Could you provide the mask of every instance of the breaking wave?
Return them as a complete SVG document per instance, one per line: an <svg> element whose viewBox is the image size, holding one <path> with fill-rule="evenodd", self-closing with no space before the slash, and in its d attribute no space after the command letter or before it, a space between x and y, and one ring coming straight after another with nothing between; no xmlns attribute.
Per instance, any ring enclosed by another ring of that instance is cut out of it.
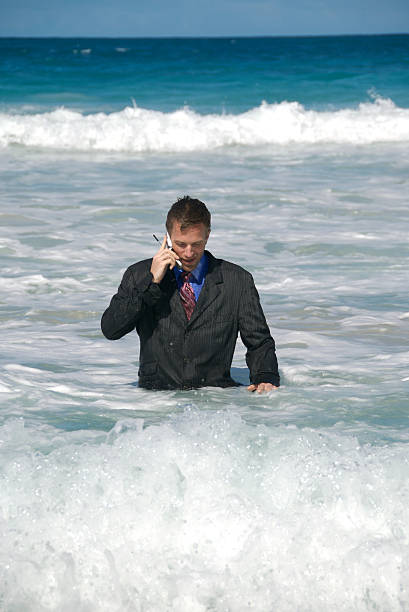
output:
<svg viewBox="0 0 409 612"><path fill-rule="evenodd" d="M329 111L308 110L297 102L284 102L276 104L263 103L259 106L241 114L214 114L200 115L187 107L168 113L132 106L118 112L86 114L64 108L37 114L0 113L0 146L4 148L12 145L82 151L94 150L124 152L175 152L198 151L240 145L244 146L329 143L352 144L369 144L379 142L409 142L409 109L397 107L391 100L379 98L371 102L361 103L358 107Z"/></svg>
<svg viewBox="0 0 409 612"><path fill-rule="evenodd" d="M11 419L0 428L1 448L0 526L3 534L0 556L0 609L10 611L38 612L47 610L101 612L145 611L210 612L255 610L337 612L384 610L391 612L407 610L409 576L408 557L408 511L409 491L406 483L407 445L361 446L354 437L334 432L284 427L249 426L234 412L200 412L193 408L156 426L145 426L140 419L123 419L108 433L93 431L61 432L49 426L34 427L21 419Z"/></svg>

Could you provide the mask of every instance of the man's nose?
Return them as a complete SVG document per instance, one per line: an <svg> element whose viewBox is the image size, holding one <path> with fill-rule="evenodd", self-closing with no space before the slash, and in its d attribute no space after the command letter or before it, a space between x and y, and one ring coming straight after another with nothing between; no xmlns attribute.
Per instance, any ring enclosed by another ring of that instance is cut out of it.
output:
<svg viewBox="0 0 409 612"><path fill-rule="evenodd" d="M193 250L192 246L188 245L186 248L186 255L187 257L191 257L193 254Z"/></svg>

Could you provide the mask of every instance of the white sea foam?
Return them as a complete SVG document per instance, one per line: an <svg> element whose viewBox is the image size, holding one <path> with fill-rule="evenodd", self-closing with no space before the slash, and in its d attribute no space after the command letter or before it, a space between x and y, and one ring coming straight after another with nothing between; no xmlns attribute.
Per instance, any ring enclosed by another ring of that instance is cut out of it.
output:
<svg viewBox="0 0 409 612"><path fill-rule="evenodd" d="M187 108L167 113L135 107L128 107L121 111L109 114L101 113L86 115L63 108L51 112L39 114L0 114L0 146L5 147L17 144L26 146L87 151L96 150L127 152L161 151L167 152L207 150L219 147L239 145L251 146L258 145L300 143L308 144L329 143L368 144L378 142L409 142L409 109L397 107L390 99L377 99L372 102L360 104L358 108L349 108L333 111L320 111L308 110L296 102L283 102L279 104L263 104L239 115L225 114L200 115Z"/></svg>
<svg viewBox="0 0 409 612"><path fill-rule="evenodd" d="M295 427L251 427L230 411L202 412L192 408L158 426L143 427L142 419L121 420L108 434L88 431L65 433L48 426L34 428L20 419L9 420L0 430L1 500L0 600L2 609L31 611L46 610L130 610L191 612L208 610L240 612L245 609L292 611L402 610L402 602L408 601L409 568L408 557L409 496L405 466L409 459L407 444L397 444L393 447L364 447L352 436L323 430L319 432Z"/></svg>

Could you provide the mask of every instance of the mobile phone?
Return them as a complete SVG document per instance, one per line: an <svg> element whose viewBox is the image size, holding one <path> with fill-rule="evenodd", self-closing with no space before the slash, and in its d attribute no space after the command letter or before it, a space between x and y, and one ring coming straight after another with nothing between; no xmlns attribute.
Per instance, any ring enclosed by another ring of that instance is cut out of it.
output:
<svg viewBox="0 0 409 612"><path fill-rule="evenodd" d="M169 234L168 231L166 235L167 237L167 245L169 249L172 249L172 242ZM181 263L177 258L176 263L179 268L182 268L182 264Z"/></svg>

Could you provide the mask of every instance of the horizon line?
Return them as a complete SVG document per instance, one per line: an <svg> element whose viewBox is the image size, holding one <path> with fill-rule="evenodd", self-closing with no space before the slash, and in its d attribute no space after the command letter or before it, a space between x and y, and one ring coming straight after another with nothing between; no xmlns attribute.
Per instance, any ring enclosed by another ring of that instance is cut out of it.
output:
<svg viewBox="0 0 409 612"><path fill-rule="evenodd" d="M374 33L351 33L329 34L282 34L228 35L158 35L136 36L114 35L69 35L65 36L59 35L0 35L0 39L59 39L63 40L78 39L104 39L109 40L116 39L139 40L166 39L166 40L175 39L248 39L261 38L265 39L270 38L331 38L342 37L401 36L409 36L409 32L378 32Z"/></svg>

